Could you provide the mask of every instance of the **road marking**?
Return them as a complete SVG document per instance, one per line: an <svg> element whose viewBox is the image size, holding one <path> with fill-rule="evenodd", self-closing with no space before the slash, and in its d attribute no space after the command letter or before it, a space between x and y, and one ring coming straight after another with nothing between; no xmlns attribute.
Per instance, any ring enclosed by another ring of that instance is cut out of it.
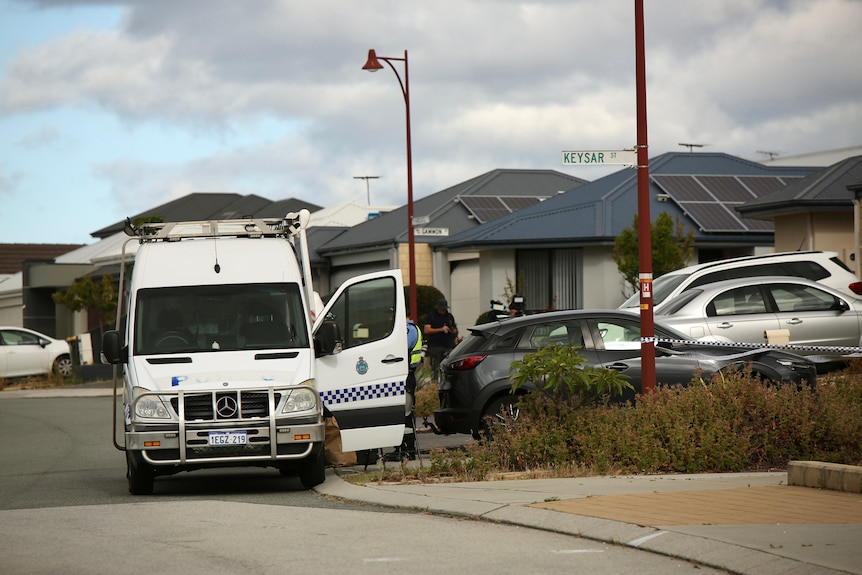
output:
<svg viewBox="0 0 862 575"><path fill-rule="evenodd" d="M658 531L658 532L636 539L628 543L629 546L637 547L646 542L652 539L660 536L667 533L666 531Z"/></svg>

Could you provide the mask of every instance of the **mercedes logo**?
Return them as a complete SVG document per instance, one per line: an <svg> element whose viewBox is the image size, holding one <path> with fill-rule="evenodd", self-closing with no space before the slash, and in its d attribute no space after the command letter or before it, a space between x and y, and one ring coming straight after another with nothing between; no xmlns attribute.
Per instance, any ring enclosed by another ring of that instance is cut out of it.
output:
<svg viewBox="0 0 862 575"><path fill-rule="evenodd" d="M222 418L231 418L237 415L238 409L238 405L236 399L230 396L222 396L217 400L216 409L218 415Z"/></svg>

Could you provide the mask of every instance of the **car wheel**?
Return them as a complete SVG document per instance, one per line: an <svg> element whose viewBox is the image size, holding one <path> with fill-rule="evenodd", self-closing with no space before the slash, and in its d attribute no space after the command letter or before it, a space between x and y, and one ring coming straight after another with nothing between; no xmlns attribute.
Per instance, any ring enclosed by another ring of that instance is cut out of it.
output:
<svg viewBox="0 0 862 575"><path fill-rule="evenodd" d="M317 446L316 451L304 459L300 465L299 472L299 479L304 488L310 489L324 482L325 480L325 458L323 446Z"/></svg>
<svg viewBox="0 0 862 575"><path fill-rule="evenodd" d="M142 454L138 451L126 450L128 488L131 495L148 495L152 493L154 484L155 473L153 467L144 461Z"/></svg>
<svg viewBox="0 0 862 575"><path fill-rule="evenodd" d="M69 355L63 355L54 360L53 372L62 378L66 378L71 376L73 372L73 367L71 359Z"/></svg>
<svg viewBox="0 0 862 575"><path fill-rule="evenodd" d="M516 405L520 400L520 396L514 395L508 395L492 400L484 409L480 424L480 435L488 439L492 439L493 433L502 429L505 430L507 423L518 420L520 413L520 408Z"/></svg>

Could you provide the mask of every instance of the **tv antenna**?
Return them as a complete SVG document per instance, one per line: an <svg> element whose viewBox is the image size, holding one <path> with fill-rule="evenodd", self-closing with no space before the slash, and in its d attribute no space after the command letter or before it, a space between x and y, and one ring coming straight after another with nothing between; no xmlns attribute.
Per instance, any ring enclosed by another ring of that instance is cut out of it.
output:
<svg viewBox="0 0 862 575"><path fill-rule="evenodd" d="M354 179L364 179L366 184L367 198L367 202L369 207L371 205L370 198L370 192L369 179L379 179L381 176L354 176Z"/></svg>
<svg viewBox="0 0 862 575"><path fill-rule="evenodd" d="M775 151L758 150L757 153L765 155L769 157L769 160L773 160L776 157L780 155L780 152L776 151Z"/></svg>
<svg viewBox="0 0 862 575"><path fill-rule="evenodd" d="M689 148L689 152L693 152L693 148L702 148L706 146L706 144L688 143L678 143L679 146L687 147Z"/></svg>

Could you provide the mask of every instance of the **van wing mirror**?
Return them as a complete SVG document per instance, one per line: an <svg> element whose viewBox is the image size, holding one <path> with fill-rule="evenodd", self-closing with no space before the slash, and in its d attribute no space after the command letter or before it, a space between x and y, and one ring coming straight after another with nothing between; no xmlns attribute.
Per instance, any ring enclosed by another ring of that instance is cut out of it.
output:
<svg viewBox="0 0 862 575"><path fill-rule="evenodd" d="M314 337L315 356L318 357L340 353L343 343L338 322L326 320L322 323L318 329Z"/></svg>
<svg viewBox="0 0 862 575"><path fill-rule="evenodd" d="M104 333L102 343L102 352L109 364L115 364L126 363L128 360L128 348L122 345L120 332L116 330L109 330Z"/></svg>

